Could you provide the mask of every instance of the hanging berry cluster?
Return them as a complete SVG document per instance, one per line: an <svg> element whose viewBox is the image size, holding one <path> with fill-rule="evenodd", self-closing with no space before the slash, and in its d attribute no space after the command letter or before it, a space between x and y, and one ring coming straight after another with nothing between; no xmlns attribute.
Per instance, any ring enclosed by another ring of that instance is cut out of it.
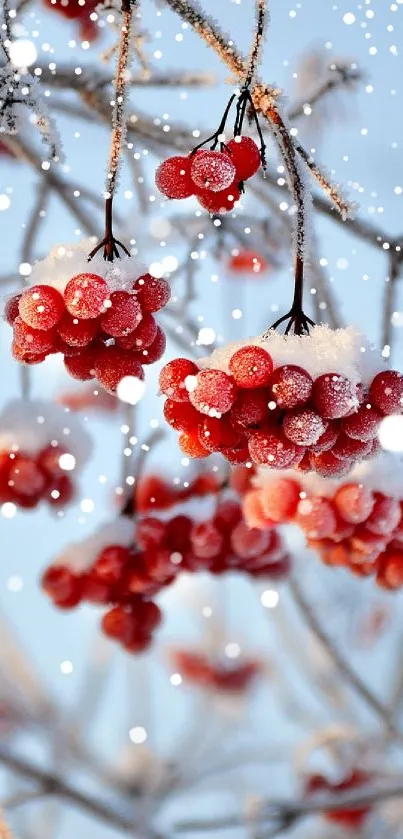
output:
<svg viewBox="0 0 403 839"><path fill-rule="evenodd" d="M372 778L371 774L363 769L359 768L353 768L349 774L344 776L341 780L337 781L326 778L324 775L316 774L312 775L307 779L304 792L307 799L309 799L316 795L346 793L366 786L371 782ZM325 811L324 816L326 820L340 827L350 831L353 830L358 831L362 830L369 815L372 809L370 804L360 807Z"/></svg>
<svg viewBox="0 0 403 839"><path fill-rule="evenodd" d="M179 672L184 681L202 688L227 694L238 693L245 693L256 679L262 672L262 663L256 660L235 661L228 658L224 660L209 658L205 653L185 649L176 651L172 657L175 670Z"/></svg>
<svg viewBox="0 0 403 839"><path fill-rule="evenodd" d="M252 463L276 469L298 468L303 471L313 470L324 476L346 475L355 463L372 456L379 450L378 430L383 416L403 412L403 375L394 371L381 372L374 376L370 350L360 346L360 338L351 330L331 330L326 327L315 327L311 335L279 336L273 331L249 344L233 345L217 350L199 365L182 357L164 365L159 378L160 390L168 398L163 409L167 422L181 433L178 444L185 454L192 457L206 457L212 452L219 452L231 463ZM362 365L365 354L367 370ZM294 363L303 359L305 365Z"/></svg>
<svg viewBox="0 0 403 839"><path fill-rule="evenodd" d="M42 587L56 606L62 609L71 609L83 602L101 604L108 607L102 620L102 630L109 637L119 642L130 652L141 652L150 645L153 633L161 621L161 613L153 598L163 589L172 584L183 571L191 572L208 571L213 574L220 574L230 571L241 571L254 578L283 578L289 573L290 561L278 533L274 529L269 532L248 528L242 518L241 506L235 501L223 500L217 506L214 516L207 521L198 522L189 515L180 514L166 520L151 516L140 518L135 525L129 518L121 517L117 523L106 527L93 539L74 546L46 570L42 579Z"/></svg>
<svg viewBox="0 0 403 839"><path fill-rule="evenodd" d="M291 523L300 527L306 536L308 546L315 550L326 565L346 568L356 575L364 577L373 576L381 587L392 590L401 588L403 584L403 483L400 490L392 491L390 486L393 469L401 469L401 464L392 463L385 454L371 464L366 464L354 470L348 481L319 481L315 478L311 485L309 477L300 481L296 472L264 482L260 489L253 489L245 495L243 508L246 521L253 527L269 528L280 524ZM386 479L381 483L382 472L386 473ZM384 492L377 488L382 485Z"/></svg>
<svg viewBox="0 0 403 839"><path fill-rule="evenodd" d="M99 256L94 260L97 272L85 271L50 282L34 284L8 301L5 308L5 317L13 329L12 354L18 361L30 364L42 363L49 354L62 353L67 372L75 379L86 380L96 379L108 393L115 393L121 379L128 376L144 379L143 365L153 363L163 355L166 346L165 335L152 315L167 304L170 298L170 286L164 279L158 279L147 273L136 277L128 255L117 259L117 264L105 261ZM40 274L41 263L37 263L34 270L36 275ZM45 270L49 276L50 270L46 265Z"/></svg>
<svg viewBox="0 0 403 839"><path fill-rule="evenodd" d="M212 494L218 493L222 485L222 481L211 472L205 472L197 475L183 487L173 485L166 480L156 475L150 474L139 478L134 492L134 507L139 514L143 514L152 510L167 510L178 504L192 499L199 498Z"/></svg>

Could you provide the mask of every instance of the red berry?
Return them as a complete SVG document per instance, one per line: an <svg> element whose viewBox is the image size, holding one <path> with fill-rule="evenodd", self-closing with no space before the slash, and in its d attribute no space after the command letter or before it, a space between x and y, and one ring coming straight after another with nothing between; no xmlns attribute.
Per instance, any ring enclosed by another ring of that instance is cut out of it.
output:
<svg viewBox="0 0 403 839"><path fill-rule="evenodd" d="M342 425L343 431L351 438L359 440L372 440L377 434L382 418L378 412L369 404L365 403L354 413L343 420Z"/></svg>
<svg viewBox="0 0 403 839"><path fill-rule="evenodd" d="M40 468L45 471L46 474L52 477L59 477L64 474L64 472L59 463L61 456L66 453L66 449L59 446L50 444L42 449L37 456L37 463Z"/></svg>
<svg viewBox="0 0 403 839"><path fill-rule="evenodd" d="M174 156L162 162L156 170L155 179L156 185L160 192L169 198L174 199L183 199L191 196L194 192L194 185L190 176L191 158L180 156Z"/></svg>
<svg viewBox="0 0 403 839"><path fill-rule="evenodd" d="M146 516L146 517L137 522L135 532L136 543L140 549L148 551L157 548L162 544L164 537L166 528L164 522L157 518L152 516Z"/></svg>
<svg viewBox="0 0 403 839"><path fill-rule="evenodd" d="M64 313L65 309L63 297L58 290L48 285L36 285L27 289L23 292L19 302L19 313L21 317L26 324L34 329L39 329L48 330L54 327L61 319Z"/></svg>
<svg viewBox="0 0 403 839"><path fill-rule="evenodd" d="M159 387L161 392L172 400L179 402L187 402L189 399L189 394L186 388L186 378L189 376L195 376L200 371L195 363L185 358L178 358L167 363L162 369L159 376Z"/></svg>
<svg viewBox="0 0 403 839"><path fill-rule="evenodd" d="M264 514L267 518L277 523L282 523L291 520L295 514L300 500L301 487L296 481L286 478L277 478L261 489L261 501Z"/></svg>
<svg viewBox="0 0 403 839"><path fill-rule="evenodd" d="M248 441L249 451L252 461L258 464L280 469L287 468L290 463L296 454L296 447L282 434L281 430L261 430L252 433Z"/></svg>
<svg viewBox="0 0 403 839"><path fill-rule="evenodd" d="M191 178L198 189L207 190L215 193L227 189L233 183L236 176L236 169L229 156L226 153L209 150L200 150L190 157L191 165L190 170Z"/></svg>
<svg viewBox="0 0 403 839"><path fill-rule="evenodd" d="M246 390L241 390L238 395L230 411L230 421L239 429L257 428L268 420L269 416L268 399L268 394L266 390L261 389L257 389L252 391Z"/></svg>
<svg viewBox="0 0 403 839"><path fill-rule="evenodd" d="M261 163L261 158L259 149L254 140L247 136L239 136L230 140L226 147L236 170L237 178L241 181L245 181L254 175L260 167Z"/></svg>
<svg viewBox="0 0 403 839"><path fill-rule="evenodd" d="M96 318L105 311L105 304L109 298L109 289L105 280L97 275L89 273L83 273L72 278L67 284L64 291L64 297L65 305L70 314L81 319L89 319Z"/></svg>
<svg viewBox="0 0 403 839"><path fill-rule="evenodd" d="M16 495L21 496L33 497L38 501L45 488L46 484L46 479L43 472L33 459L27 456L19 455L13 461L8 476L8 484Z"/></svg>
<svg viewBox="0 0 403 839"><path fill-rule="evenodd" d="M6 300L4 307L4 318L8 324L12 326L16 318L19 314L19 302L22 296L22 292L21 294L13 295Z"/></svg>
<svg viewBox="0 0 403 839"><path fill-rule="evenodd" d="M19 347L27 353L34 355L37 354L46 354L52 350L55 344L56 338L56 332L55 328L47 330L43 329L36 329L28 326L19 315L14 322L14 338Z"/></svg>
<svg viewBox="0 0 403 839"><path fill-rule="evenodd" d="M319 454L328 450L332 449L338 438L339 431L337 425L334 423L329 422L326 429L323 433L319 438L315 444L311 444L310 448L313 453Z"/></svg>
<svg viewBox="0 0 403 839"><path fill-rule="evenodd" d="M51 506L59 507L64 506L72 501L75 497L75 488L70 478L66 475L62 475L58 478L52 479L51 483L47 490L46 499Z"/></svg>
<svg viewBox="0 0 403 839"><path fill-rule="evenodd" d="M246 446L239 448L234 448L222 449L221 453L230 464L234 465L243 464L247 464L251 460L248 447Z"/></svg>
<svg viewBox="0 0 403 839"><path fill-rule="evenodd" d="M199 412L212 416L219 416L229 411L234 403L236 396L236 387L231 377L221 370L211 369L204 369L197 373L193 381L186 383L190 400Z"/></svg>
<svg viewBox="0 0 403 839"><path fill-rule="evenodd" d="M284 418L283 425L283 431L287 438L295 444L299 446L309 446L318 442L326 429L326 425L318 414L312 410L307 408L298 408L287 413Z"/></svg>
<svg viewBox="0 0 403 839"><path fill-rule="evenodd" d="M129 351L122 350L115 346L108 346L96 352L94 368L96 376L105 389L110 393L115 393L121 380L126 377L134 377L139 379L143 379L144 375L140 361Z"/></svg>
<svg viewBox="0 0 403 839"><path fill-rule="evenodd" d="M320 376L314 381L312 396L314 406L323 417L332 419L346 416L354 407L358 407L358 403L356 390L348 378L337 373L328 373Z"/></svg>
<svg viewBox="0 0 403 839"><path fill-rule="evenodd" d="M81 381L85 381L93 379L95 376L95 367L96 355L95 351L90 348L84 348L79 355L69 356L64 356L64 364L68 372L72 377Z"/></svg>
<svg viewBox="0 0 403 839"><path fill-rule="evenodd" d="M353 460L362 459L371 452L372 446L372 441L365 441L354 439L343 433L340 433L336 442L332 449L332 454L341 460Z"/></svg>
<svg viewBox="0 0 403 839"><path fill-rule="evenodd" d="M248 527L264 529L274 527L274 521L266 515L263 509L262 498L262 490L256 489L246 493L243 499L243 516Z"/></svg>
<svg viewBox="0 0 403 839"><path fill-rule="evenodd" d="M55 604L61 608L73 608L81 602L81 580L79 575L77 575L68 568L60 565L54 565L47 568L42 577L41 583L43 591L51 598Z"/></svg>
<svg viewBox="0 0 403 839"><path fill-rule="evenodd" d="M217 192L213 192L206 190L198 192L197 198L201 206L209 212L209 213L216 214L231 212L234 208L235 203L240 200L241 195L237 185L234 181L227 189Z"/></svg>
<svg viewBox="0 0 403 839"><path fill-rule="evenodd" d="M321 539L331 537L334 533L336 529L336 518L334 510L331 503L327 499L319 497L312 497L300 501L296 512L295 521L304 531L309 539Z"/></svg>
<svg viewBox="0 0 403 839"><path fill-rule="evenodd" d="M253 559L260 556L266 552L271 542L271 537L268 532L260 529L253 528L249 528L242 519L231 532L231 547L237 557L242 560L246 560Z"/></svg>
<svg viewBox="0 0 403 839"><path fill-rule="evenodd" d="M199 559L211 559L219 555L223 547L223 537L219 530L215 527L213 522L209 521L194 525L190 534L192 548L194 555Z"/></svg>
<svg viewBox="0 0 403 839"><path fill-rule="evenodd" d="M356 528L352 537L348 540L349 550L349 563L357 563L375 561L381 552L385 549L386 541L384 536L372 532L364 525L359 525Z"/></svg>
<svg viewBox="0 0 403 839"><path fill-rule="evenodd" d="M137 328L142 319L142 308L136 296L125 291L115 291L110 294L107 310L100 319L100 324L105 333L114 337L119 337L127 335Z"/></svg>
<svg viewBox="0 0 403 839"><path fill-rule="evenodd" d="M117 338L117 345L123 349L133 349L139 351L149 347L153 342L157 335L157 323L151 314L145 312L141 321L135 330L126 335Z"/></svg>
<svg viewBox="0 0 403 839"><path fill-rule="evenodd" d="M190 403L181 403L168 399L167 399L164 405L163 413L165 419L170 426L177 430L187 432L191 432L197 429L200 419L200 415Z"/></svg>
<svg viewBox="0 0 403 839"><path fill-rule="evenodd" d="M211 417L205 417L199 429L199 437L204 447L210 451L218 451L224 449L230 449L238 447L241 442L241 437L226 417L219 419Z"/></svg>
<svg viewBox="0 0 403 839"><path fill-rule="evenodd" d="M157 326L156 336L152 342L148 347L141 351L139 356L143 364L150 364L160 360L164 354L166 347L166 337L164 332L160 326Z"/></svg>
<svg viewBox="0 0 403 839"><path fill-rule="evenodd" d="M389 415L403 412L403 374L393 370L379 373L374 379L371 385L369 394L371 403L384 415Z"/></svg>
<svg viewBox="0 0 403 839"><path fill-rule="evenodd" d="M139 479L135 492L135 507L138 512L145 512L151 509L169 509L177 500L178 492L165 481L155 475L147 475Z"/></svg>
<svg viewBox="0 0 403 839"><path fill-rule="evenodd" d="M85 321L79 319L66 312L58 325L58 334L62 340L67 344L74 347L84 347L91 343L98 331L98 324L94 319Z"/></svg>
<svg viewBox="0 0 403 839"><path fill-rule="evenodd" d="M210 455L210 451L203 446L196 431L193 433L187 433L183 432L179 438L179 446L184 455L194 458L204 458Z"/></svg>
<svg viewBox="0 0 403 839"><path fill-rule="evenodd" d="M311 468L323 477L340 477L348 473L351 469L351 462L347 460L342 460L334 456L331 451L325 451L318 454L310 454L310 460Z"/></svg>
<svg viewBox="0 0 403 839"><path fill-rule="evenodd" d="M30 364L38 364L43 362L47 358L47 353L32 353L28 352L13 340L11 347L12 357L17 361L21 363Z"/></svg>
<svg viewBox="0 0 403 839"><path fill-rule="evenodd" d="M133 287L137 294L137 299L140 304L143 311L151 313L155 312L166 306L170 299L171 291L169 283L162 278L156 278L148 273L139 277L134 284Z"/></svg>
<svg viewBox="0 0 403 839"><path fill-rule="evenodd" d="M118 605L109 610L103 617L101 625L104 633L109 637L119 641L124 644L129 643L132 637L134 621L131 609L127 606Z"/></svg>
<svg viewBox="0 0 403 839"><path fill-rule="evenodd" d="M370 514L374 506L374 497L371 491L361 484L354 483L350 483L344 485L338 489L334 497L334 503L338 513L344 521L353 524L358 524L364 522Z"/></svg>
<svg viewBox="0 0 403 839"><path fill-rule="evenodd" d="M401 517L401 511L400 504L396 499L377 493L375 496L375 502L372 510L366 522L367 529L373 533L379 535L387 535L391 534L399 524Z"/></svg>
<svg viewBox="0 0 403 839"><path fill-rule="evenodd" d="M248 249L244 249L232 253L228 263L228 267L231 272L235 273L259 275L263 272L268 270L270 266L263 256L259 252Z"/></svg>
<svg viewBox="0 0 403 839"><path fill-rule="evenodd" d="M242 514L240 506L236 501L229 499L219 502L216 510L214 522L218 528L224 532L229 532L237 525L241 518Z"/></svg>
<svg viewBox="0 0 403 839"><path fill-rule="evenodd" d="M379 565L376 578L377 584L384 588L391 590L399 590L403 585L403 551L399 551L387 549L379 558Z"/></svg>
<svg viewBox="0 0 403 839"><path fill-rule="evenodd" d="M285 409L289 409L301 406L305 404L311 396L313 381L310 375L301 367L294 365L284 365L276 369L273 374L271 380L270 387L273 399L280 408Z"/></svg>
<svg viewBox="0 0 403 839"><path fill-rule="evenodd" d="M112 544L107 546L99 553L93 566L92 570L97 579L110 586L115 585L120 582L123 573L129 561L129 551L127 547Z"/></svg>
<svg viewBox="0 0 403 839"><path fill-rule="evenodd" d="M266 386L270 379L273 368L273 362L271 357L267 351L259 346L244 346L237 350L232 356L229 363L229 370L235 381L239 387L250 389L262 387Z"/></svg>

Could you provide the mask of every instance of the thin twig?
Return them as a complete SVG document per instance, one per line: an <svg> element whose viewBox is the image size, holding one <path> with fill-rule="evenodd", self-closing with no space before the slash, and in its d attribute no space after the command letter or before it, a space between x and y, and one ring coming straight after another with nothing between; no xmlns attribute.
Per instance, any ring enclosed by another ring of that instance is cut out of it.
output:
<svg viewBox="0 0 403 839"><path fill-rule="evenodd" d="M244 85L247 89L251 85L258 65L264 41L268 14L266 0L256 0L256 17L257 15L256 29L253 42L250 53L248 69Z"/></svg>
<svg viewBox="0 0 403 839"><path fill-rule="evenodd" d="M356 692L382 721L389 732L401 743L403 742L403 733L395 726L388 709L372 692L361 679L330 638L324 629L295 576L289 580L289 587L296 605L307 624L315 636L321 643L340 672Z"/></svg>
<svg viewBox="0 0 403 839"><path fill-rule="evenodd" d="M107 170L106 191L112 198L115 191L124 131L124 119L127 94L127 74L130 57L130 43L132 20L132 0L122 0L122 21L114 89L114 96L112 122L113 126L111 138L109 158Z"/></svg>

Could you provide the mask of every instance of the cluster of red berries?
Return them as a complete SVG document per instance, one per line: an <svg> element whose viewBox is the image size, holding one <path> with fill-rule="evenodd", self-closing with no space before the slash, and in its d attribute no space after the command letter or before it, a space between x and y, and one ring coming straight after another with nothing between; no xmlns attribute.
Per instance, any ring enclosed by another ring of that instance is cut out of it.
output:
<svg viewBox="0 0 403 839"><path fill-rule="evenodd" d="M203 208L212 213L224 213L232 210L236 201L240 199L242 184L257 172L261 164L261 155L258 147L252 138L245 136L237 136L230 140L228 144L222 144L222 151L197 149L188 156L175 156L163 161L157 169L155 178L156 186L162 194L171 199L183 199L195 195Z"/></svg>
<svg viewBox="0 0 403 839"><path fill-rule="evenodd" d="M219 574L234 570L242 571L253 577L281 578L289 574L290 560L276 531L265 532L248 528L243 521L241 507L236 501L225 500L218 504L214 517L209 521L197 522L185 515L177 515L166 521L150 516L138 520L133 531L133 544L128 547L117 544L105 546L88 569L82 572L77 572L64 563L51 565L45 572L42 579L43 589L60 609L72 609L84 601L109 606L102 620L102 629L106 635L118 641L130 652L141 652L150 645L153 632L161 622L161 612L152 599L164 588L173 583L182 571L194 572L203 571Z"/></svg>
<svg viewBox="0 0 403 839"><path fill-rule="evenodd" d="M100 5L99 0L85 0L85 3L81 0L63 0L43 0L47 7L58 12L66 19L76 21L79 25L79 32L82 39L92 41L98 37L100 31L96 24L91 18L91 14L95 11L96 7Z"/></svg>
<svg viewBox="0 0 403 839"><path fill-rule="evenodd" d="M110 393L114 393L120 381L127 376L144 379L143 365L152 363L162 357L166 344L164 333L152 315L166 305L170 298L170 287L166 281L146 274L136 279L130 291L120 290L110 291L107 281L97 274L83 273L71 278L62 292L50 285L34 285L8 300L5 309L5 318L13 328L12 356L19 361L31 364L41 363L50 354L62 352L67 371L74 379L89 380L95 378Z"/></svg>
<svg viewBox="0 0 403 839"><path fill-rule="evenodd" d="M368 784L371 780L371 775L367 772L361 769L353 769L348 775L338 782L331 781L322 775L316 774L309 777L305 786L305 796L309 798L316 794L331 793L336 794L340 794L357 789ZM359 831L363 826L371 810L370 805L367 805L356 808L358 809L332 810L323 814L326 820L334 823L343 828Z"/></svg>
<svg viewBox="0 0 403 839"><path fill-rule="evenodd" d="M331 372L319 376L314 380L305 369L292 363L275 367L272 357L263 346L247 345L236 350L229 359L229 372L212 368L199 369L195 363L185 358L176 359L163 366L159 380L160 390L167 398L164 408L165 420L181 433L179 443L181 450L190 457L202 458L219 451L231 464L244 463L248 461L276 469L298 468L302 471L315 471L325 477L341 476L349 472L354 464L373 455L379 450L378 431L383 416L403 412L403 376L395 371L384 371L375 376L366 394L360 385L356 386L344 375Z"/></svg>
<svg viewBox="0 0 403 839"><path fill-rule="evenodd" d="M270 266L266 259L261 254L256 251L248 249L243 249L232 253L228 261L228 269L235 275L255 275L259 276L269 270Z"/></svg>
<svg viewBox="0 0 403 839"><path fill-rule="evenodd" d="M190 499L218 493L222 485L222 481L212 473L204 473L197 476L183 487L178 487L159 477L151 474L139 479L134 492L134 508L138 514L143 514L152 510L167 510L179 503L184 502Z"/></svg>
<svg viewBox="0 0 403 839"><path fill-rule="evenodd" d="M376 576L376 582L383 588L394 590L403 587L403 503L395 498L369 489L362 483L355 481L341 484L329 495L306 491L297 480L285 476L271 481L261 489L252 490L244 497L244 514L247 522L256 527L270 528L281 523L294 523L302 529L306 536L308 545L317 551L323 562L328 565L345 567L358 576Z"/></svg>
<svg viewBox="0 0 403 839"><path fill-rule="evenodd" d="M0 451L0 504L10 502L23 509L33 509L42 501L46 501L50 506L58 508L64 506L74 498L75 490L73 482L60 465L61 456L66 454L66 450L50 444L33 455L22 451Z"/></svg>
<svg viewBox="0 0 403 839"><path fill-rule="evenodd" d="M201 652L194 652L187 650L176 650L173 656L173 664L183 679L188 682L205 688L226 693L245 693L256 678L262 671L262 664L255 660L247 660L237 663L228 659L224 663L220 660L211 659L205 654Z"/></svg>

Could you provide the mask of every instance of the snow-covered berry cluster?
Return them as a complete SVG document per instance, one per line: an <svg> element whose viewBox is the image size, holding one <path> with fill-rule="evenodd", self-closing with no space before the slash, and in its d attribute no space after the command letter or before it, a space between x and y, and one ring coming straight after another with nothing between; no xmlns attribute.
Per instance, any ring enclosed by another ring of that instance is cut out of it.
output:
<svg viewBox="0 0 403 839"><path fill-rule="evenodd" d="M309 546L316 551L326 565L344 567L358 576L375 576L376 581L381 587L392 590L399 589L403 586L403 484L401 462L384 453L373 461L363 463L355 468L347 480L325 480L315 475L302 476L295 471L286 472L277 476L260 473L255 480L259 487L246 493L243 502L243 509L246 522L253 527L271 528L280 524L292 523L300 527L305 535Z"/></svg>
<svg viewBox="0 0 403 839"><path fill-rule="evenodd" d="M310 335L281 336L272 331L263 337L221 348L197 364L185 358L174 359L163 367L159 380L160 390L167 398L164 408L165 419L174 428L180 431L179 446L187 456L199 458L206 457L212 452L219 452L232 464L252 462L274 469L298 468L302 471L315 471L325 477L340 476L348 473L354 464L374 455L379 450L378 429L384 416L403 412L403 375L387 369L379 372L380 364L376 354L352 328L332 331L327 326L317 326Z"/></svg>
<svg viewBox="0 0 403 839"><path fill-rule="evenodd" d="M43 500L53 507L59 509L74 499L76 492L76 478L91 453L91 444L90 437L75 417L70 417L66 411L59 406L37 401L24 402L16 400L8 404L3 410L0 416L0 504L11 503L22 509L33 509Z"/></svg>
<svg viewBox="0 0 403 839"><path fill-rule="evenodd" d="M372 778L370 773L360 768L354 768L339 781L328 779L324 775L318 774L311 775L306 782L304 791L306 798L311 798L316 795L344 793L355 790L367 785L371 782ZM324 815L325 819L344 829L358 831L363 828L372 808L367 804L360 807L325 811Z"/></svg>
<svg viewBox="0 0 403 839"><path fill-rule="evenodd" d="M177 649L172 656L174 666L176 670L186 682L202 688L228 694L236 693L241 694L245 693L263 670L262 662L254 659L246 659L235 661L227 657L225 659L208 657L204 652L185 649Z"/></svg>
<svg viewBox="0 0 403 839"><path fill-rule="evenodd" d="M77 248L58 247L44 260L35 265L31 275L31 285L22 292L10 298L5 305L5 317L13 329L12 354L18 361L33 364L41 363L49 354L62 353L67 371L74 379L89 380L94 378L110 393L115 393L121 380L126 377L144 378L143 364L152 364L163 356L166 344L164 333L152 315L165 306L170 298L170 286L165 280L152 277L149 273L137 275L135 265L129 256L124 256L112 263L106 262L99 253L88 266L82 245Z"/></svg>
<svg viewBox="0 0 403 839"><path fill-rule="evenodd" d="M258 170L261 164L261 153L253 139L247 136L236 136L223 146L221 151L200 148L186 156L174 156L162 162L156 172L155 181L160 193L171 199L184 199L195 195L202 207L212 213L223 213L231 211L240 197L244 182L253 176Z"/></svg>
<svg viewBox="0 0 403 839"><path fill-rule="evenodd" d="M222 481L211 472L205 472L197 475L182 487L169 482L165 479L153 474L149 474L139 478L134 491L134 508L137 513L143 514L153 510L166 510L178 504L194 498L200 498L212 494L218 493L222 485Z"/></svg>
<svg viewBox="0 0 403 839"><path fill-rule="evenodd" d="M102 619L102 629L105 634L119 642L129 651L134 653L143 651L150 645L153 633L161 621L161 613L153 599L160 591L174 582L182 571L192 572L207 571L216 574L237 570L258 578L266 577L281 578L287 576L290 568L290 560L279 535L274 529L269 532L248 528L242 519L241 507L236 501L225 500L218 504L215 514L210 520L200 522L185 514L179 514L166 520L150 516L139 518L135 525L129 517L122 516L115 522L105 526L94 536L68 548L58 560L47 568L42 578L42 587L56 606L62 609L71 609L83 602L101 604L108 607Z"/></svg>

